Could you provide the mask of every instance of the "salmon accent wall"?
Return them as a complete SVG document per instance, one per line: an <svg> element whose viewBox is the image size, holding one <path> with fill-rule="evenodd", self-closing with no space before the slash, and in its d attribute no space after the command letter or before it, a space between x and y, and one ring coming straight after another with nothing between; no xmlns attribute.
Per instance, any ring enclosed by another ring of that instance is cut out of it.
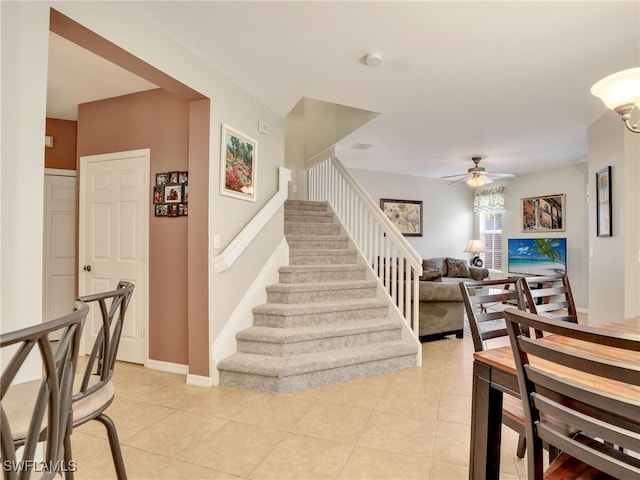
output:
<svg viewBox="0 0 640 480"><path fill-rule="evenodd" d="M46 118L45 136L53 136L54 142L53 147L44 147L45 155L45 168L72 170L76 170L76 150L77 122L68 120L64 120L51 118Z"/></svg>
<svg viewBox="0 0 640 480"><path fill-rule="evenodd" d="M149 359L184 365L189 365L188 320L187 291L188 287L188 224L192 214L197 214L198 208L196 201L201 185L192 181L194 172L189 163L189 126L190 102L159 89L78 105L78 157L105 153L147 148L151 148L150 199L156 172L181 171L190 170L190 217L154 217L152 202L149 211L150 220L149 231ZM206 255L197 261L206 264Z"/></svg>

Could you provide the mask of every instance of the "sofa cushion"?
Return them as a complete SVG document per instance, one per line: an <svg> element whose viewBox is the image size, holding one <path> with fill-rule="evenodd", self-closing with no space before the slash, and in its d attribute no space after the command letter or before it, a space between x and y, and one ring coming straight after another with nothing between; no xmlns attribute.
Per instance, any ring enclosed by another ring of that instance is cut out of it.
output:
<svg viewBox="0 0 640 480"><path fill-rule="evenodd" d="M442 272L441 270L429 271L424 271L423 269L423 273L419 278L420 281L440 281L442 278Z"/></svg>
<svg viewBox="0 0 640 480"><path fill-rule="evenodd" d="M470 278L470 273L469 268L465 261L451 258L446 258L447 272L447 276L451 277L462 278Z"/></svg>
<svg viewBox="0 0 640 480"><path fill-rule="evenodd" d="M439 257L435 258L423 259L423 272L427 272L440 271L443 276L447 276L447 268L445 260L445 257Z"/></svg>

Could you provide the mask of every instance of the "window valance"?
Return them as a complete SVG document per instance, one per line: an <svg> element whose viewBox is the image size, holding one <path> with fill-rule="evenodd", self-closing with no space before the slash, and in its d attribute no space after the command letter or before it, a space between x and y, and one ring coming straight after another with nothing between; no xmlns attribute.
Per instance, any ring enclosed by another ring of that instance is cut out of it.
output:
<svg viewBox="0 0 640 480"><path fill-rule="evenodd" d="M505 210L505 197L504 195L505 189L504 185L499 187L489 188L490 189L476 190L474 198L474 212L501 212Z"/></svg>

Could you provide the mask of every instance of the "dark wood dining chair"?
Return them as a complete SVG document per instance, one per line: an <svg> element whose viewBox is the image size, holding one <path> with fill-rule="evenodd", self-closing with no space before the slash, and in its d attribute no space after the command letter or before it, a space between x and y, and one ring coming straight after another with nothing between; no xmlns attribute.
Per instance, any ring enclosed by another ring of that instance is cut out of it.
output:
<svg viewBox="0 0 640 480"><path fill-rule="evenodd" d="M532 313L544 316L551 316L557 319L568 321L572 323L578 323L578 317L568 276L565 274L558 274L560 275L524 277L522 284L523 290L528 310Z"/></svg>
<svg viewBox="0 0 640 480"><path fill-rule="evenodd" d="M77 301L72 312L59 318L0 335L0 347L3 359L3 369L0 379L0 449L4 480L27 479L39 473L41 479L53 478L65 470L74 468L71 464L63 465L63 441L71 414L72 387L76 369L83 326L89 307ZM37 356L41 362L40 378L28 382L24 379L34 377L33 367L38 367ZM44 441L43 455L37 454L37 444Z"/></svg>
<svg viewBox="0 0 640 480"><path fill-rule="evenodd" d="M528 480L617 479L640 479L640 398L630 399L606 391L606 385L616 381L634 388L640 386L640 338L635 335L596 329L509 308L505 313L525 412L527 444ZM556 447L562 452L544 468L542 449L543 442ZM579 349L571 349L563 342L545 343L544 337L552 335L583 341ZM607 349L615 349L621 352L620 358L627 359L616 362L606 360L598 353ZM556 428L557 421L575 426L579 433L569 436ZM526 336L521 331L522 326L543 334ZM576 381L581 376L587 376L588 382Z"/></svg>
<svg viewBox="0 0 640 480"><path fill-rule="evenodd" d="M522 288L517 286L521 279L515 277L511 278L470 282L460 282L460 287L474 346L476 352L485 350L487 340L508 336L503 310L511 305L524 310L525 303L522 294ZM519 438L516 453L519 458L524 458L526 448L524 411L522 402L516 395L503 395L503 407L502 422L507 426L519 434Z"/></svg>
<svg viewBox="0 0 640 480"><path fill-rule="evenodd" d="M127 477L116 428L113 420L104 413L115 397L115 389L112 379L126 312L134 290L134 284L120 280L115 290L79 297L78 300L88 304L94 304L99 308L102 324L98 332L83 373L77 373L74 385L74 392L72 400L73 416L73 428L92 420L97 420L105 426L107 433L117 478L123 480ZM72 457L71 439L68 435L65 439L65 461L71 461ZM73 479L73 472L67 472L66 479Z"/></svg>

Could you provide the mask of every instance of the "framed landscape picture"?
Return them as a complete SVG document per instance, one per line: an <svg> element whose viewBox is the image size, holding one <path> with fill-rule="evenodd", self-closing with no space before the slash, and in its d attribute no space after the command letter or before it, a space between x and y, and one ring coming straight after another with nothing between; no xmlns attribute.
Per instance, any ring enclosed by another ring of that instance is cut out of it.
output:
<svg viewBox="0 0 640 480"><path fill-rule="evenodd" d="M521 223L523 232L546 232L565 231L564 218L564 214L565 194L559 194L553 195L525 198L521 199Z"/></svg>
<svg viewBox="0 0 640 480"><path fill-rule="evenodd" d="M255 184L257 163L257 141L223 124L222 135L221 170L221 194L245 200L256 201L256 188Z"/></svg>
<svg viewBox="0 0 640 480"><path fill-rule="evenodd" d="M603 237L612 236L612 202L611 173L612 169L611 166L607 166L596 173L597 205L597 237Z"/></svg>
<svg viewBox="0 0 640 480"><path fill-rule="evenodd" d="M380 206L384 213L389 219L404 236L416 236L421 237L423 234L422 226L423 208L423 201L418 201L406 200L386 199L380 198Z"/></svg>

